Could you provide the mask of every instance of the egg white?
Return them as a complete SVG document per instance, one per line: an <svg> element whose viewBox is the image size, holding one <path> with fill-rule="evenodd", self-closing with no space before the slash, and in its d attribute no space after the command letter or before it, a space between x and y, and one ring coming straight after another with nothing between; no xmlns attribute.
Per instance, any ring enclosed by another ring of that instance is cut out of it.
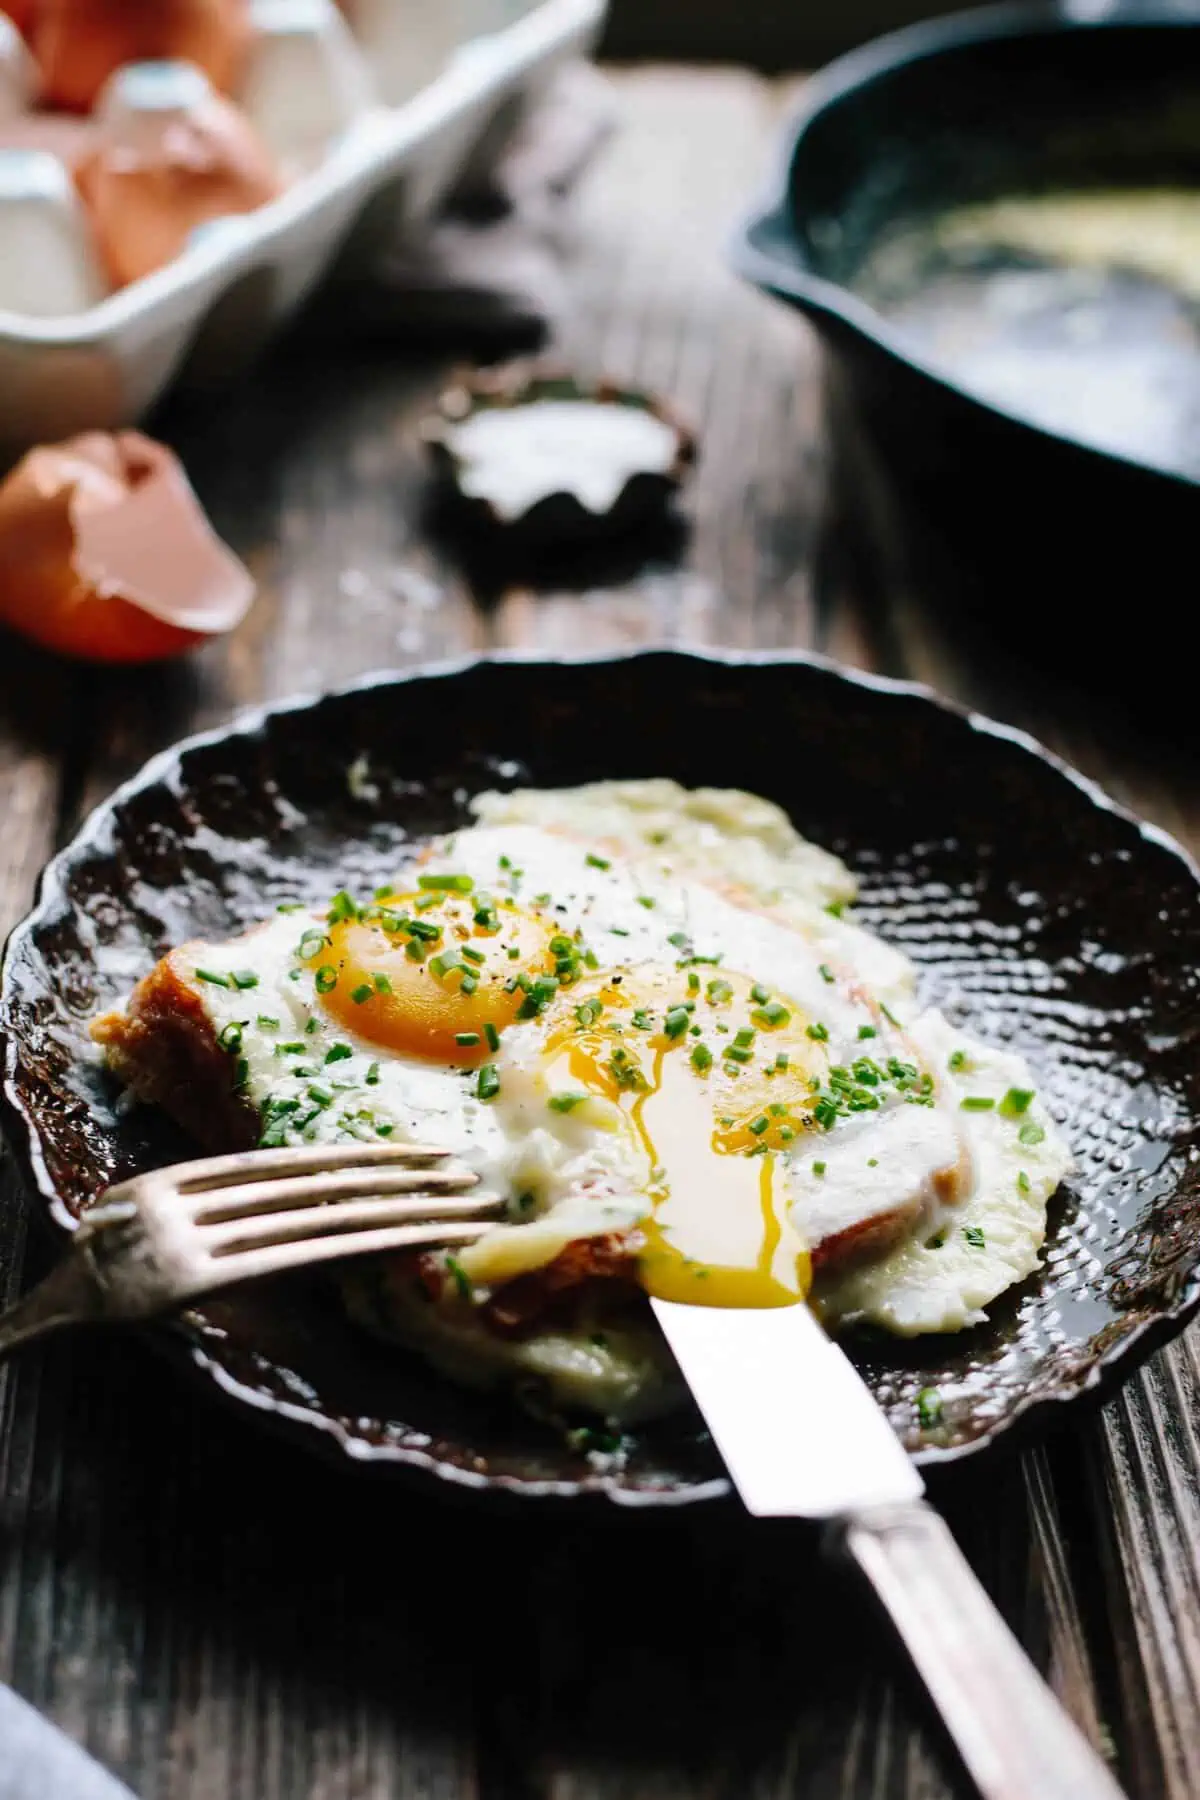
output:
<svg viewBox="0 0 1200 1800"><path fill-rule="evenodd" d="M937 1104L840 1119L815 1141L809 1132L781 1159L792 1221L803 1236L864 1193L880 1200L929 1190L917 1232L888 1254L819 1283L815 1301L829 1323L866 1321L901 1334L957 1330L980 1320L991 1300L1037 1267L1049 1196L1070 1167L1070 1156L1038 1099L1020 1119L961 1108L961 1099L1035 1086L1022 1059L984 1046L915 1005L915 972L907 958L841 915L856 887L840 861L800 839L781 810L755 797L651 781L479 797L473 805L479 823L435 845L424 870L468 874L480 890L511 895L568 933L580 932L602 971L678 966L682 948L759 981L827 1030L830 1062L849 1063L865 1049L859 1031L868 1020L879 1034L871 1053L918 1052L937 1080ZM628 1228L649 1213L645 1162L615 1106L597 1096L566 1114L548 1108L542 1021L518 1022L503 1033L496 1059L501 1093L489 1104L476 1097L476 1071L443 1067L383 1050L352 1035L326 1013L298 948L311 916L288 911L233 945L203 947L203 966L213 974L253 973L253 989L203 984L203 1002L218 1036L234 1027L246 1093L286 1143L386 1136L444 1146L472 1163L486 1190L509 1198L512 1220L460 1254L468 1279L485 1291L550 1262L572 1241ZM649 1322L547 1330L509 1341L483 1331L470 1311L382 1291L368 1270L346 1279L351 1306L371 1326L414 1343L456 1379L483 1383L528 1376L556 1407L584 1406L624 1420L659 1410L679 1397L670 1359ZM968 1173L960 1199L949 1207L936 1196L934 1177L957 1158ZM1035 1126L1040 1142L1022 1142L1021 1127Z"/></svg>

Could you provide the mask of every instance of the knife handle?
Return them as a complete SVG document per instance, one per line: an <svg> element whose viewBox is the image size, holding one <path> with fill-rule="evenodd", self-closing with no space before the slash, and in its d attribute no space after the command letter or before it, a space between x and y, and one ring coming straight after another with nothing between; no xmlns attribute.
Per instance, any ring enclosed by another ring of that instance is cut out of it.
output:
<svg viewBox="0 0 1200 1800"><path fill-rule="evenodd" d="M858 1511L834 1526L835 1541L864 1573L890 1618L983 1800L1123 1800L1122 1792L1103 1761L1042 1680L977 1579L944 1521L926 1502L919 1500L898 1506Z"/></svg>

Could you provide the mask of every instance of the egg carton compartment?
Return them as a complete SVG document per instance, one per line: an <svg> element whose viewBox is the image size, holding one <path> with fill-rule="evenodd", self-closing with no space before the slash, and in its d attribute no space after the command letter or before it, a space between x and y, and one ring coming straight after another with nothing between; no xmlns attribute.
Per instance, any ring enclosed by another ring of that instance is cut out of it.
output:
<svg viewBox="0 0 1200 1800"><path fill-rule="evenodd" d="M0 11L0 456L10 460L33 445L88 430L133 424L175 384L208 386L237 376L345 253L357 262L379 252L383 239L415 233L468 168L500 156L530 106L564 62L591 49L605 19L605 0L344 0L251 0L255 37L233 107L216 94L203 74L178 63L131 63L109 80L90 118L28 111L37 76L25 44ZM267 165L283 179L249 191L250 210L223 212L220 192L162 265L142 274L140 260L164 256L162 244L129 242L130 203L117 158L110 192L103 188L98 142L133 144L212 103L206 118L230 162L230 182L268 182Z"/></svg>

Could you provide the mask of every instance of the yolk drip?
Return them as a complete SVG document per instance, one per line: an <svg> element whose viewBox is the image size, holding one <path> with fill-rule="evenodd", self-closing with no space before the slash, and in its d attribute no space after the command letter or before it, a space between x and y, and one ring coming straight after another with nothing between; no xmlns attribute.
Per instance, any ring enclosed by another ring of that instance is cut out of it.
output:
<svg viewBox="0 0 1200 1800"><path fill-rule="evenodd" d="M500 1032L513 1023L527 1005L529 981L555 970L554 929L507 899L485 904L466 894L424 894L391 897L364 918L348 917L309 935L301 954L312 970L325 1008L345 1029L382 1048L436 1062L472 1067L493 1057Z"/></svg>
<svg viewBox="0 0 1200 1800"><path fill-rule="evenodd" d="M813 1078L823 1067L819 1045L805 1035L804 1021L777 1004L764 1011L748 979L724 974L689 991L684 972L640 967L615 978L598 978L573 987L547 1038L549 1084L560 1094L568 1084L618 1104L649 1166L654 1213L644 1229L648 1244L638 1271L643 1287L655 1297L723 1307L769 1307L796 1303L809 1291L811 1268L805 1245L788 1220L777 1154L812 1125Z"/></svg>

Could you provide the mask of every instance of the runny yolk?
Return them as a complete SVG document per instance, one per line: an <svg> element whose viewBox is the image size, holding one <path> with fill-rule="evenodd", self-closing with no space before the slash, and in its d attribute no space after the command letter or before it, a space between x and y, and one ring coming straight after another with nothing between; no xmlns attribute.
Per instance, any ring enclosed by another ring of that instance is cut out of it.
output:
<svg viewBox="0 0 1200 1800"><path fill-rule="evenodd" d="M771 1307L796 1303L808 1292L812 1271L805 1245L787 1218L785 1185L778 1175L778 1154L811 1126L813 1094L809 1078L821 1069L821 1051L794 1013L774 1026L764 1026L748 980L733 974L721 976L711 1001L707 985L689 993L681 972L638 967L613 981L602 977L574 987L548 1038L548 1073L552 1090L580 1089L617 1103L649 1164L654 1213L643 1229L648 1243L638 1271L643 1288L656 1297L722 1307ZM680 1029L680 1009L690 1003L689 1022ZM743 1052L744 1062L728 1056L735 1047Z"/></svg>
<svg viewBox="0 0 1200 1800"><path fill-rule="evenodd" d="M426 894L395 896L363 918L348 918L308 934L302 958L313 971L323 1006L347 1031L381 1048L439 1063L472 1067L494 1056L498 1037L527 1008L529 983L555 970L554 928L505 899L483 905L467 894Z"/></svg>

